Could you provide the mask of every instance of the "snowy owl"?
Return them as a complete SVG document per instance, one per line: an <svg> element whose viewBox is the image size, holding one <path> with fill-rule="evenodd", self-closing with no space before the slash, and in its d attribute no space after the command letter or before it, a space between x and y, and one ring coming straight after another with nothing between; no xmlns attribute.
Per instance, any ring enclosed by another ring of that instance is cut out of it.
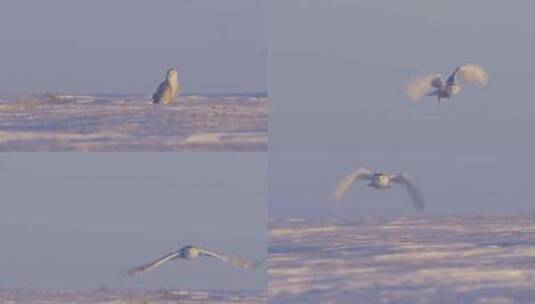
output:
<svg viewBox="0 0 535 304"><path fill-rule="evenodd" d="M159 86L157 90L153 95L153 103L161 103L166 104L171 103L175 101L176 97L180 95L180 87L178 79L178 75L177 70L173 68L168 70L166 74L166 78Z"/></svg>
<svg viewBox="0 0 535 304"><path fill-rule="evenodd" d="M336 187L334 194L334 198L337 200L341 200L345 194L355 182L362 179L370 181L369 186L378 189L386 189L390 188L390 183L392 182L401 184L406 186L409 195L415 208L419 210L423 209L425 204L423 197L417 189L411 182L406 174L402 173L397 174L377 173L373 173L364 168L359 168L339 182Z"/></svg>
<svg viewBox="0 0 535 304"><path fill-rule="evenodd" d="M458 66L445 82L441 74L426 75L412 80L406 87L406 91L411 100L418 101L425 96L437 96L438 102L440 105L444 98L449 98L460 93L460 81L482 85L485 85L488 79L487 72L480 66L468 64Z"/></svg>
<svg viewBox="0 0 535 304"><path fill-rule="evenodd" d="M261 262L253 262L240 257L231 257L218 254L193 246L189 245L170 253L152 262L128 270L125 274L130 275L139 275L152 270L171 260L181 259L188 260L195 259L202 256L205 256L217 259L230 264L236 267L250 270L255 268L261 264Z"/></svg>

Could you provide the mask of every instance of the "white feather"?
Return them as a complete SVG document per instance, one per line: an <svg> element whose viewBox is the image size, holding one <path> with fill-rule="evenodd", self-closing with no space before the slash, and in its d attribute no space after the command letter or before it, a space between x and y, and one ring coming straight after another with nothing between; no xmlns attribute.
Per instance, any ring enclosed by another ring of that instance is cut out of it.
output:
<svg viewBox="0 0 535 304"><path fill-rule="evenodd" d="M231 256L226 256L202 249L200 249L202 254L206 255L207 256L215 258L227 263L231 264L232 266L244 269L250 270L256 268L260 263L256 263L249 260L241 257Z"/></svg>
<svg viewBox="0 0 535 304"><path fill-rule="evenodd" d="M362 179L371 179L370 171L364 168L359 168L353 172L349 175L344 178L339 182L338 183L336 187L333 195L335 199L335 200L339 201L343 198L345 194L357 180Z"/></svg>
<svg viewBox="0 0 535 304"><path fill-rule="evenodd" d="M140 275L150 271L171 260L179 258L186 259L190 259L198 257L198 255L189 258L185 257L181 254L181 251L188 248L191 248L200 252L200 255L211 257L222 261L230 264L235 267L250 270L254 269L260 265L261 265L263 261L253 262L244 258L240 257L232 257L219 254L196 247L188 246L176 251L168 254L156 260L146 264L130 269L123 273L126 275Z"/></svg>
<svg viewBox="0 0 535 304"><path fill-rule="evenodd" d="M434 84L436 85L438 80L442 79L441 74L433 74L431 75L427 75L413 79L407 84L405 90L408 95L412 101L416 102L420 100L432 89Z"/></svg>
<svg viewBox="0 0 535 304"><path fill-rule="evenodd" d="M391 176L391 182L396 182L405 185L407 188L407 193L409 196L412 202L414 207L418 210L422 210L425 206L425 201L423 197L420 192L411 181L407 175L403 173L402 173Z"/></svg>
<svg viewBox="0 0 535 304"><path fill-rule="evenodd" d="M482 67L477 65L467 64L468 65L463 65L458 68L456 72L456 79L461 80L467 83L483 85L487 83L488 79L488 75L486 71Z"/></svg>

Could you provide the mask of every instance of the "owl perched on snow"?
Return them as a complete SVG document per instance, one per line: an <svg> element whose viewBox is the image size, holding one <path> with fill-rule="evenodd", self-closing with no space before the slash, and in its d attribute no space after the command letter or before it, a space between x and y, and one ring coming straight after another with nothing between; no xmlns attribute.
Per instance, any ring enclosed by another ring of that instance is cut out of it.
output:
<svg viewBox="0 0 535 304"><path fill-rule="evenodd" d="M153 95L153 103L157 104L158 103L168 104L174 102L180 94L180 87L178 79L178 75L177 70L173 68L168 70L166 74L166 78L159 86L157 90Z"/></svg>

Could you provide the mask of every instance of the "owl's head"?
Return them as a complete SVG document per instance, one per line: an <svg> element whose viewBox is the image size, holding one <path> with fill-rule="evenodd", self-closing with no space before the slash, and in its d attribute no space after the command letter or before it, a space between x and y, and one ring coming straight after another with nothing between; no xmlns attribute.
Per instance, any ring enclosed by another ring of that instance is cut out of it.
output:
<svg viewBox="0 0 535 304"><path fill-rule="evenodd" d="M172 68L167 71L167 79L176 79L178 78L178 74L176 69L174 68Z"/></svg>
<svg viewBox="0 0 535 304"><path fill-rule="evenodd" d="M375 176L374 181L377 186L382 187L388 187L390 180L390 179L387 174L381 173L377 173Z"/></svg>

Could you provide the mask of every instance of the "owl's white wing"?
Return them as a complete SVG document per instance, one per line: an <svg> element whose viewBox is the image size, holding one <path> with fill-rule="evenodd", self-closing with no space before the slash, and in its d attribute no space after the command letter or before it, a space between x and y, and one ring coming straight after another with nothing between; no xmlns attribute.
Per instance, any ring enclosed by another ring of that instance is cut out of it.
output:
<svg viewBox="0 0 535 304"><path fill-rule="evenodd" d="M160 102L162 97L165 92L167 83L165 82L167 81L163 81L159 86L156 91L153 95L153 101L154 103L158 103Z"/></svg>
<svg viewBox="0 0 535 304"><path fill-rule="evenodd" d="M175 258L180 257L180 251L175 251L160 258L156 260L146 264L127 270L124 274L132 276L133 275L140 275L146 272L150 271Z"/></svg>
<svg viewBox="0 0 535 304"><path fill-rule="evenodd" d="M421 98L428 94L431 89L435 88L439 89L445 86L445 83L443 79L441 74L435 74L431 75L428 75L416 78L412 80L406 85L405 90L410 99L415 102L421 100Z"/></svg>
<svg viewBox="0 0 535 304"><path fill-rule="evenodd" d="M354 183L360 179L372 180L373 176L370 171L366 169L361 167L356 170L347 176L337 183L333 196L338 201L342 199L345 194L351 187Z"/></svg>
<svg viewBox="0 0 535 304"><path fill-rule="evenodd" d="M260 262L256 262L256 263L244 258L240 257L231 256L227 256L219 254L209 251L203 249L199 249L202 255L218 259L222 261L230 264L236 267L249 270L253 269L257 267L262 263Z"/></svg>
<svg viewBox="0 0 535 304"><path fill-rule="evenodd" d="M446 86L446 82L445 81L441 74L436 74L434 78L432 78L431 82L431 86L437 89L441 89L445 87Z"/></svg>
<svg viewBox="0 0 535 304"><path fill-rule="evenodd" d="M414 185L406 174L402 173L398 174L390 177L392 182L396 182L405 185L407 188L407 192L414 206L417 210L422 210L425 206L425 202L420 192Z"/></svg>
<svg viewBox="0 0 535 304"><path fill-rule="evenodd" d="M448 79L448 83L455 82L463 81L467 83L483 85L487 84L488 78L488 74L481 66L469 64L464 64L466 65L459 66L452 74Z"/></svg>

